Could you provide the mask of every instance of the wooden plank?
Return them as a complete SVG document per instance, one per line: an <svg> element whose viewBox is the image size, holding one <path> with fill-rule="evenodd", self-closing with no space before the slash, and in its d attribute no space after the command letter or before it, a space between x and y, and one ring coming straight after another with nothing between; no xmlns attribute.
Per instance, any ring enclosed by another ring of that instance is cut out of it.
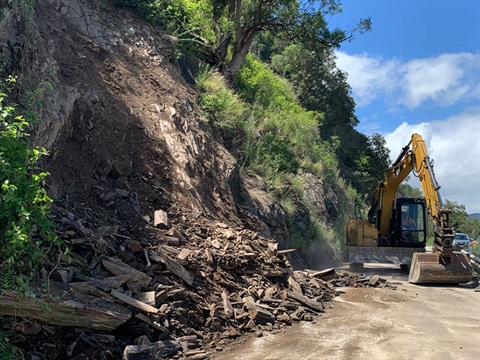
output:
<svg viewBox="0 0 480 360"><path fill-rule="evenodd" d="M277 255L281 255L294 252L297 250L295 249L287 249L283 250L279 250L277 251Z"/></svg>
<svg viewBox="0 0 480 360"><path fill-rule="evenodd" d="M231 318L234 314L233 306L231 304L230 300L229 300L227 291L224 289L221 295L223 304L224 312L227 317L227 318Z"/></svg>
<svg viewBox="0 0 480 360"><path fill-rule="evenodd" d="M251 296L247 296L243 298L243 303L247 306L248 310L248 314L251 320L252 320L256 323L264 324L267 323L274 323L276 319L274 315L268 311L259 307L255 304L254 300Z"/></svg>
<svg viewBox="0 0 480 360"><path fill-rule="evenodd" d="M109 291L112 289L117 288L121 286L125 283L132 279L132 275L125 274L109 277L102 279L97 279L85 276L81 274L76 274L76 277L82 280L90 283L95 286L104 291Z"/></svg>
<svg viewBox="0 0 480 360"><path fill-rule="evenodd" d="M182 265L184 265L188 263L188 258L192 252L192 250L185 248L180 251L180 252L177 256L177 261Z"/></svg>
<svg viewBox="0 0 480 360"><path fill-rule="evenodd" d="M167 334L169 333L169 330L147 316L142 313L138 313L134 316L138 319L146 323L152 327L153 328Z"/></svg>
<svg viewBox="0 0 480 360"><path fill-rule="evenodd" d="M369 281L369 285L371 286L375 286L379 283L380 277L378 275L374 275L374 277L373 275Z"/></svg>
<svg viewBox="0 0 480 360"><path fill-rule="evenodd" d="M192 286L194 282L195 278L193 274L183 267L181 264L174 260L163 252L160 255L165 262L167 269L179 277L183 280L189 285Z"/></svg>
<svg viewBox="0 0 480 360"><path fill-rule="evenodd" d="M323 312L325 310L324 309L323 305L319 302L312 300L305 296L292 291L287 291L287 297L296 301L314 310L319 312Z"/></svg>
<svg viewBox="0 0 480 360"><path fill-rule="evenodd" d="M301 294L303 295L302 289L301 287L295 279L291 276L288 279L288 283L291 287L293 291L299 294Z"/></svg>
<svg viewBox="0 0 480 360"><path fill-rule="evenodd" d="M150 291L146 292L138 293L134 295L134 299L135 299L149 305L154 306L155 306L156 300L156 295L155 291Z"/></svg>
<svg viewBox="0 0 480 360"><path fill-rule="evenodd" d="M76 293L71 287L59 287L51 285L50 292L53 297L46 299L40 298L42 292L33 290L38 293L38 298L28 297L22 297L12 293L8 292L0 296L0 314L23 317L32 318L45 323L53 325L75 327L95 330L108 331L112 331L130 319L132 313L129 309L106 299L96 297L86 294Z"/></svg>
<svg viewBox="0 0 480 360"><path fill-rule="evenodd" d="M142 311L149 313L157 314L159 311L159 309L135 299L120 292L112 288L111 295L120 300Z"/></svg>
<svg viewBox="0 0 480 360"><path fill-rule="evenodd" d="M314 278L318 278L324 281L328 281L332 280L336 278L336 272L334 268L330 268L320 271L314 272L309 275L313 277Z"/></svg>
<svg viewBox="0 0 480 360"><path fill-rule="evenodd" d="M132 275L132 281L136 281L143 286L147 286L151 281L151 277L136 269L122 262L121 260L110 257L105 257L102 261L102 263L106 269L115 275Z"/></svg>

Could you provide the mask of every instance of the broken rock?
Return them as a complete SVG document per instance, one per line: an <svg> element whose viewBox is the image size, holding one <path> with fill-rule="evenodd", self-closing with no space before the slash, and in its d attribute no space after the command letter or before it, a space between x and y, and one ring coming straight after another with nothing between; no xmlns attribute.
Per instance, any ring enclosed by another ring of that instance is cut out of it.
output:
<svg viewBox="0 0 480 360"><path fill-rule="evenodd" d="M154 214L154 226L157 227L167 229L169 228L169 224L168 215L165 211L161 210L156 210Z"/></svg>

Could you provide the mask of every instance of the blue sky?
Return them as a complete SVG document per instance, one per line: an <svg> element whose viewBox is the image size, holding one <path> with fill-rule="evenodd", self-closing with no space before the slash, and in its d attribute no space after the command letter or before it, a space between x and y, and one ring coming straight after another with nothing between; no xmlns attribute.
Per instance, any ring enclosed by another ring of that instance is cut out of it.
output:
<svg viewBox="0 0 480 360"><path fill-rule="evenodd" d="M379 133L384 136L391 151L391 159L396 158L402 147L408 143L412 133L420 133L426 142L430 157L434 160L437 179L442 187L440 191L443 198L465 205L468 213L480 212L480 0L395 0L343 0L343 13L330 19L330 25L343 28L354 25L360 18L372 17L372 32L357 36L352 42L344 43L337 52L337 66L348 73L348 81L352 89L352 94L357 104L356 113L360 121L358 131L367 134ZM413 176L411 185L420 186Z"/></svg>

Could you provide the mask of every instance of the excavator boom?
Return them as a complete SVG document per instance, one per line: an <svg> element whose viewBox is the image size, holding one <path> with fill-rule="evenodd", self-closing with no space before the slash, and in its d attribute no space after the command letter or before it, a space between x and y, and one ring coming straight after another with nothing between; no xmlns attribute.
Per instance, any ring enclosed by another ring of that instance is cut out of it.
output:
<svg viewBox="0 0 480 360"><path fill-rule="evenodd" d="M440 187L435 177L433 167L433 163L428 155L425 143L420 134L413 134L411 140L411 155L415 173L417 174L424 193L427 209L433 223L434 235L434 241L432 249L433 253L414 253L410 267L409 282L417 284L434 283L452 283L456 284L470 281L472 277L472 268L469 259L467 255L453 252L452 244L455 234L449 223L449 218L450 210L445 208L439 191Z"/></svg>

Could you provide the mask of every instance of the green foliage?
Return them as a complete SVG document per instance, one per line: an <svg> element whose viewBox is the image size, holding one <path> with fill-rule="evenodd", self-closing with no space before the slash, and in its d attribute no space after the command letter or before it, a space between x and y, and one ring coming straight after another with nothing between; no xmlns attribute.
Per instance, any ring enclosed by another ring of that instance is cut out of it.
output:
<svg viewBox="0 0 480 360"><path fill-rule="evenodd" d="M278 136L271 132L268 132L259 139L257 147L257 154L256 159L259 163L264 165L263 170L264 174L272 176L273 174L282 173L289 173L296 174L300 165L296 159L292 149L292 145L288 139Z"/></svg>
<svg viewBox="0 0 480 360"><path fill-rule="evenodd" d="M337 28L333 30L329 28L327 19L341 12L341 4L335 0L328 1L308 0L297 1L287 0L268 1L262 0L240 0L235 2L219 1L214 1L213 15L217 40L217 53L221 61L227 60L227 54L232 54L227 68L235 75L245 58L256 36L266 33L265 40L271 40L272 35L283 41L300 43L309 49L316 47L337 47L344 41L352 38L355 32L368 31L370 26L369 21L361 21L356 28L349 32ZM268 42L265 53L268 57ZM258 51L258 41L255 47Z"/></svg>
<svg viewBox="0 0 480 360"><path fill-rule="evenodd" d="M241 146L237 153L249 155L248 165L255 167L260 172L272 179L279 173L296 173L300 165L296 158L292 142L283 134L288 132L278 122L282 120L282 116L265 110L265 102L268 98L261 99L259 104L255 104L254 110L238 97L227 85L224 79L218 72L204 69L196 79L200 97L200 104L214 127L221 130L225 141L229 144ZM247 120L262 114L270 113L261 124L257 124L256 130L252 128ZM272 79L272 89L281 88ZM261 132L262 136L255 138L254 132ZM278 99L277 105L282 103Z"/></svg>
<svg viewBox="0 0 480 360"><path fill-rule="evenodd" d="M0 329L0 360L17 360L24 359L24 357L21 351L10 342L9 335L4 331Z"/></svg>
<svg viewBox="0 0 480 360"><path fill-rule="evenodd" d="M358 119L355 114L355 103L351 95L351 89L347 81L346 74L337 68L333 51L327 47L308 47L303 44L292 44L288 43L283 46L277 44L277 51L271 58L271 65L275 72L286 77L294 88L300 102L306 109L324 114L318 122L322 139L332 144L335 148L335 158L342 177L348 178L352 185L362 194L371 196L378 181L382 179L389 164L389 155L383 137L377 133L369 137L356 131L354 126L358 124Z"/></svg>
<svg viewBox="0 0 480 360"><path fill-rule="evenodd" d="M203 110L207 113L212 124L230 133L235 132L238 128L242 128L248 109L246 105L234 92L227 84L223 76L207 67L203 67L196 79L197 87L199 91L200 99L200 104Z"/></svg>
<svg viewBox="0 0 480 360"><path fill-rule="evenodd" d="M368 19L361 22L349 32L339 29L329 29L326 19L341 12L340 3L336 0L325 1L311 0L302 1L282 0L271 1L259 0L239 0L234 2L222 1L196 0L113 0L117 6L131 8L142 17L176 37L184 51L192 51L192 57L201 58L218 67L225 66L233 75L239 70L256 36L266 34L265 39L270 38L272 34L290 42L294 39L309 48L313 46L330 47L338 47L342 42L353 38L355 33L369 30L370 24Z"/></svg>
<svg viewBox="0 0 480 360"><path fill-rule="evenodd" d="M464 233L468 234L471 238L475 239L479 239L480 235L480 220L468 217L465 206L456 202L447 200L445 202L445 207L451 210L452 212L450 215L450 224L453 229L457 232Z"/></svg>
<svg viewBox="0 0 480 360"><path fill-rule="evenodd" d="M249 153L248 163L255 166L263 164L267 168L276 169L273 171L296 173L302 163L313 165L321 161L323 156L327 151L325 146L321 144L318 128L318 121L322 114L312 111L307 111L299 105L294 93L285 80L276 75L263 64L252 56L248 56L242 68L235 78L235 84L242 99L251 104L255 120L255 126L258 136L255 151Z"/></svg>
<svg viewBox="0 0 480 360"><path fill-rule="evenodd" d="M141 17L175 37L177 41L177 45L181 52L191 58L197 58L202 57L205 48L215 41L215 37L211 18L212 8L211 2L206 0L195 1L191 0L115 0L114 4L119 7L124 7L132 9Z"/></svg>
<svg viewBox="0 0 480 360"><path fill-rule="evenodd" d="M368 138L366 146L362 149L358 149L356 155L350 154L349 158L353 159L353 162L351 174L351 182L361 193L365 194L370 202L373 201L375 188L376 188L379 181L383 180L389 167L389 150L386 146L386 140L379 134L374 134Z"/></svg>
<svg viewBox="0 0 480 360"><path fill-rule="evenodd" d="M223 76L218 72L205 66L199 73L196 79L197 88L199 95L199 101L200 105L219 140L223 140L224 145L228 148L237 159L240 164L244 164L248 153L254 152L256 145L254 133L255 129L251 121L251 114L250 107L244 102L239 97L228 85Z"/></svg>
<svg viewBox="0 0 480 360"><path fill-rule="evenodd" d="M41 171L37 164L40 157L46 154L46 150L42 148L31 148L27 140L28 136L27 127L38 119L32 109L34 103L48 86L44 84L31 94L30 100L25 104L25 108L22 112L14 105L6 105L7 95L16 80L10 76L4 89L0 91L0 229L0 289L7 290L24 291L28 282L34 275L35 270L46 255L41 247L42 241L59 243L53 231L53 223L47 218L51 201L42 185L47 174Z"/></svg>
<svg viewBox="0 0 480 360"><path fill-rule="evenodd" d="M358 124L358 120L354 112L355 103L350 94L351 90L345 73L336 67L335 56L332 49L324 47L311 49L299 44L288 44L281 52L273 55L271 65L274 70L289 80L297 93L301 104L307 109L321 112L326 115L322 124L322 136L325 140L334 135L339 136L346 126L354 126Z"/></svg>
<svg viewBox="0 0 480 360"><path fill-rule="evenodd" d="M241 70L235 78L235 85L244 100L250 103L255 103L259 106L267 108L271 107L282 108L298 105L293 90L289 87L288 83L278 76L277 76L262 63L253 56L248 56Z"/></svg>

